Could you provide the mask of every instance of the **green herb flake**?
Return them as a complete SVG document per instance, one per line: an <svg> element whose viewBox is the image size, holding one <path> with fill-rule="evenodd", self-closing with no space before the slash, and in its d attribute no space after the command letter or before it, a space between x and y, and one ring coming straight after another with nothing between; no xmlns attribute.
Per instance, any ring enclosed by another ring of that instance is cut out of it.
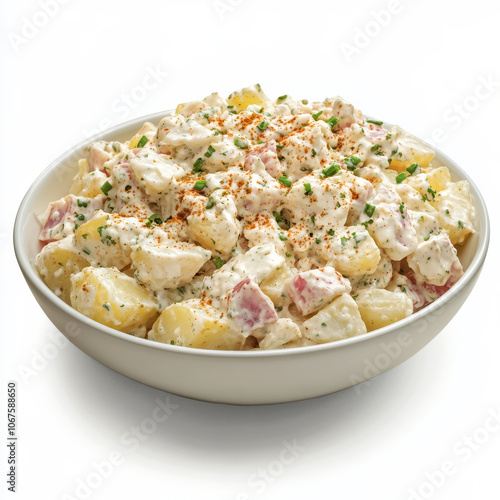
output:
<svg viewBox="0 0 500 500"><path fill-rule="evenodd" d="M280 101L281 101L286 99L287 98L287 94L285 94L280 96L276 99Z"/></svg>
<svg viewBox="0 0 500 500"><path fill-rule="evenodd" d="M284 233L280 231L279 233L279 237L281 241L287 241L288 238L287 237Z"/></svg>
<svg viewBox="0 0 500 500"><path fill-rule="evenodd" d="M206 158L210 158L213 154L215 151L215 149L210 145L208 148L207 152L204 153L204 155Z"/></svg>
<svg viewBox="0 0 500 500"><path fill-rule="evenodd" d="M315 240L316 244L319 244L317 245L321 244L321 241L323 241L319 238L316 238Z"/></svg>
<svg viewBox="0 0 500 500"><path fill-rule="evenodd" d="M411 175L413 175L415 172L419 167L420 166L416 163L415 163L411 165L405 170Z"/></svg>
<svg viewBox="0 0 500 500"><path fill-rule="evenodd" d="M279 223L283 222L283 220L280 213L275 211L273 211L273 215L276 221Z"/></svg>
<svg viewBox="0 0 500 500"><path fill-rule="evenodd" d="M324 111L319 111L318 113L312 114L312 117L316 122L320 116L323 112Z"/></svg>
<svg viewBox="0 0 500 500"><path fill-rule="evenodd" d="M333 229L330 229L328 232L328 233L330 236L334 236L335 232Z"/></svg>
<svg viewBox="0 0 500 500"><path fill-rule="evenodd" d="M314 158L317 154L317 151L314 149L312 149L312 155Z"/></svg>
<svg viewBox="0 0 500 500"><path fill-rule="evenodd" d="M307 195L312 194L312 191L310 183L304 183L304 188L306 196Z"/></svg>
<svg viewBox="0 0 500 500"><path fill-rule="evenodd" d="M85 216L82 214L75 213L75 218L79 220L83 221L85 220Z"/></svg>
<svg viewBox="0 0 500 500"><path fill-rule="evenodd" d="M395 179L397 184L399 184L403 182L407 177L407 174L405 172L401 172L403 173L398 174Z"/></svg>
<svg viewBox="0 0 500 500"><path fill-rule="evenodd" d="M368 217L372 217L373 215L375 210L375 206L369 203L366 203L364 208L364 212Z"/></svg>
<svg viewBox="0 0 500 500"><path fill-rule="evenodd" d="M197 180L194 185L194 189L200 191L206 187L206 180L202 179L198 180Z"/></svg>
<svg viewBox="0 0 500 500"><path fill-rule="evenodd" d="M258 129L262 131L268 128L269 124L269 122L265 120L262 120L257 126Z"/></svg>
<svg viewBox="0 0 500 500"><path fill-rule="evenodd" d="M366 120L367 123L369 123L377 125L383 125L384 122L383 121L375 120Z"/></svg>
<svg viewBox="0 0 500 500"><path fill-rule="evenodd" d="M149 141L149 140L144 134L138 142L137 147L140 148L144 147Z"/></svg>
<svg viewBox="0 0 500 500"><path fill-rule="evenodd" d="M348 170L353 171L355 170L357 165L361 162L361 159L359 157L355 156L352 156L344 159L344 163L346 166Z"/></svg>
<svg viewBox="0 0 500 500"><path fill-rule="evenodd" d="M112 188L112 185L107 181L105 181L105 182L100 188L103 193L104 193L107 197L109 192Z"/></svg>
<svg viewBox="0 0 500 500"><path fill-rule="evenodd" d="M218 270L219 269L224 265L223 259L222 261L221 257L217 256L213 261Z"/></svg>
<svg viewBox="0 0 500 500"><path fill-rule="evenodd" d="M78 207L82 207L86 208L88 206L88 202L81 201L80 199L77 199L77 205Z"/></svg>
<svg viewBox="0 0 500 500"><path fill-rule="evenodd" d="M380 149L381 145L379 144L375 144L375 145L371 147L371 151L375 152L376 151L379 149Z"/></svg>
<svg viewBox="0 0 500 500"><path fill-rule="evenodd" d="M213 208L215 204L215 202L212 196L209 196L208 201L206 207L207 210Z"/></svg>
<svg viewBox="0 0 500 500"><path fill-rule="evenodd" d="M205 159L201 158L199 158L194 162L193 167L193 172L197 173L201 171L202 171L202 167L205 161Z"/></svg>
<svg viewBox="0 0 500 500"><path fill-rule="evenodd" d="M330 177L336 174L340 171L340 167L341 168L339 164L334 163L327 168L321 171L325 177Z"/></svg>
<svg viewBox="0 0 500 500"><path fill-rule="evenodd" d="M338 124L339 120L337 117L336 117L333 116L326 120L326 121L330 126L332 129Z"/></svg>
<svg viewBox="0 0 500 500"><path fill-rule="evenodd" d="M347 242L349 238L345 237L341 237L341 246L345 246L345 245Z"/></svg>
<svg viewBox="0 0 500 500"><path fill-rule="evenodd" d="M243 149L248 149L248 142L239 137L235 137L234 142L234 143L238 148Z"/></svg>
<svg viewBox="0 0 500 500"><path fill-rule="evenodd" d="M291 187L292 183L291 182L288 178L287 176L282 176L278 178L278 181L282 184L287 187Z"/></svg>
<svg viewBox="0 0 500 500"><path fill-rule="evenodd" d="M103 305L104 306L102 307L108 311L110 311L110 305L106 303L104 303Z"/></svg>
<svg viewBox="0 0 500 500"><path fill-rule="evenodd" d="M460 220L458 220L458 224L457 225L459 229L463 229L464 227L464 225L462 221Z"/></svg>
<svg viewBox="0 0 500 500"><path fill-rule="evenodd" d="M90 253L91 253L89 249L85 248L83 248L82 251L88 255L90 255Z"/></svg>

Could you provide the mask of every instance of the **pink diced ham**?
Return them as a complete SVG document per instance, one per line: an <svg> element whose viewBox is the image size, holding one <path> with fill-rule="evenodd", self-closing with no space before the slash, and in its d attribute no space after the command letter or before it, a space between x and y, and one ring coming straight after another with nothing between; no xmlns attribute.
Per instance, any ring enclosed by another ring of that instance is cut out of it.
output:
<svg viewBox="0 0 500 500"><path fill-rule="evenodd" d="M267 143L259 145L248 151L245 161L245 167L247 170L256 171L256 164L257 158L261 160L266 170L272 177L277 178L281 176L283 172L283 170L277 155L276 142L273 140Z"/></svg>
<svg viewBox="0 0 500 500"><path fill-rule="evenodd" d="M93 199L89 198L77 197L73 195L69 195L54 202L50 203L44 215L41 220L42 224L42 229L38 238L42 241L48 242L62 239L70 234L74 233L75 225L81 225L92 217L95 211L104 207L105 198L103 194Z"/></svg>
<svg viewBox="0 0 500 500"><path fill-rule="evenodd" d="M408 281L408 285L404 285L408 288L410 298L412 298L414 305L414 312L415 312L427 306L441 296L450 289L463 274L463 269L454 263L453 264L450 271L450 276L444 285L440 286L435 285L425 282L418 282L414 272L410 269L405 275Z"/></svg>
<svg viewBox="0 0 500 500"><path fill-rule="evenodd" d="M254 330L260 328L277 321L278 317L271 300L261 291L254 278L247 276L228 293L228 314L247 337Z"/></svg>
<svg viewBox="0 0 500 500"><path fill-rule="evenodd" d="M373 142L378 139L385 138L387 135L388 131L382 127L383 126L373 124L369 124L369 126L364 126L365 133L368 138L373 139Z"/></svg>
<svg viewBox="0 0 500 500"><path fill-rule="evenodd" d="M335 297L351 290L351 286L348 280L344 278L329 265L324 268L302 272L291 278L285 284L285 288L290 298L300 312L304 315L308 315L321 309L327 306Z"/></svg>
<svg viewBox="0 0 500 500"><path fill-rule="evenodd" d="M103 141L99 141L92 144L86 151L86 158L89 165L89 171L93 171L98 170L104 173L109 177L110 175L109 169L104 168L105 163L112 159L112 154L105 150L107 143Z"/></svg>

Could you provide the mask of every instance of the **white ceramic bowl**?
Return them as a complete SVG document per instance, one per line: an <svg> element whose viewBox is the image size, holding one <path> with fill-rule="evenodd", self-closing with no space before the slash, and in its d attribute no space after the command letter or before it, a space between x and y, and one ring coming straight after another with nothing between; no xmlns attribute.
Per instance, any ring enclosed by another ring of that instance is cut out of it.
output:
<svg viewBox="0 0 500 500"><path fill-rule="evenodd" d="M34 214L43 212L48 203L67 194L84 146L96 140L115 140L124 141L130 138L146 120L156 123L170 112L163 112L130 121L84 141L57 159L41 174L28 191L19 208L14 229L14 243L17 259L26 280L37 301L54 325L72 342L90 356L117 372L148 385L176 394L206 401L236 404L265 404L286 402L316 397L339 391L369 379L396 366L416 353L440 332L460 308L476 282L486 256L489 239L489 225L487 212L483 199L471 179L451 160L440 152L436 152L436 160L449 167L453 180L467 179L471 185L475 216L476 234L472 235L459 253L466 273L448 292L423 310L397 323L364 335L327 344L285 350L244 352L205 350L169 345L133 337L97 323L74 310L49 290L35 271L34 260L41 247L38 238L40 226Z"/></svg>

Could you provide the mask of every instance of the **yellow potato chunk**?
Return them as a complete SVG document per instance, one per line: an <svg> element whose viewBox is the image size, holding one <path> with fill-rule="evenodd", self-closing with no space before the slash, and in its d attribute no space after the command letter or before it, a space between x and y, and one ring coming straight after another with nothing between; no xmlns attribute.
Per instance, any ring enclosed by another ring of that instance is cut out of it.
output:
<svg viewBox="0 0 500 500"><path fill-rule="evenodd" d="M188 233L192 239L206 249L217 252L224 255L229 253L236 244L239 236L239 232L234 215L225 209L220 214L213 210L207 210L201 213L197 213L193 214L188 217Z"/></svg>
<svg viewBox="0 0 500 500"><path fill-rule="evenodd" d="M306 338L316 343L323 343L335 341L355 336L366 333L367 329L362 319L356 303L352 297L348 294L344 293L333 300L330 305L321 310L303 324L304 333Z"/></svg>
<svg viewBox="0 0 500 500"><path fill-rule="evenodd" d="M260 288L265 295L266 295L271 299L275 306L284 306L289 300L286 294L284 284L288 279L294 276L289 266L283 265L260 283Z"/></svg>
<svg viewBox="0 0 500 500"><path fill-rule="evenodd" d="M69 236L64 239L52 242L45 246L37 256L36 261L36 269L43 280L50 289L53 292L65 302L70 305L71 275L76 274L89 265L88 261L78 253L73 244L73 237Z"/></svg>
<svg viewBox="0 0 500 500"><path fill-rule="evenodd" d="M376 271L380 258L380 251L374 239L363 226L352 226L350 227L337 230L332 238L324 242L318 249L318 253L324 258L340 273L345 276L358 277L367 274L371 274Z"/></svg>
<svg viewBox="0 0 500 500"><path fill-rule="evenodd" d="M99 265L105 267L115 267L122 269L131 263L130 253L130 249L122 246L117 235L108 230L114 225L114 221L111 215L100 212L102 215L98 215L92 219L78 227L75 232L75 239L76 245L82 255L85 254L88 260L95 265Z"/></svg>
<svg viewBox="0 0 500 500"><path fill-rule="evenodd" d="M245 339L241 333L231 324L229 319L220 311L198 299L191 299L180 303L173 304L165 309L154 324L152 329L149 333L148 337L153 340L169 344L204 349L231 350L239 350L242 346Z"/></svg>
<svg viewBox="0 0 500 500"><path fill-rule="evenodd" d="M448 167L440 167L426 172L427 179L431 188L435 191L439 192L446 188L451 181L451 176Z"/></svg>
<svg viewBox="0 0 500 500"><path fill-rule="evenodd" d="M470 186L467 181L463 180L448 185L448 187L437 194L433 204L438 213L438 218L441 225L448 233L451 241L453 245L462 244L469 235L474 232L473 223L473 208L470 193Z"/></svg>
<svg viewBox="0 0 500 500"><path fill-rule="evenodd" d="M167 244L145 243L133 250L131 254L133 265L136 270L136 277L138 281L145 284L153 291L159 291L168 288L175 288L190 282L199 269L211 258L211 252L193 244L173 241Z"/></svg>
<svg viewBox="0 0 500 500"><path fill-rule="evenodd" d="M254 104L262 107L266 109L273 105L272 104L268 97L263 92L259 84L255 84L255 85L241 89L230 94L227 100L228 106L234 106L236 111L244 111L249 106Z"/></svg>
<svg viewBox="0 0 500 500"><path fill-rule="evenodd" d="M156 132L156 128L153 124L149 122L145 122L136 134L130 139L128 149L132 149L136 148L138 144L142 137L142 136L146 136L150 140L153 138Z"/></svg>
<svg viewBox="0 0 500 500"><path fill-rule="evenodd" d="M154 296L132 278L114 268L95 268L87 267L71 278L71 306L86 316L102 324L123 332L141 336L145 336L148 327L158 314L158 304Z"/></svg>
<svg viewBox="0 0 500 500"><path fill-rule="evenodd" d="M372 288L359 291L356 298L356 302L362 319L366 326L368 331L372 331L383 327L405 318L411 315L413 311L413 302L406 294L399 292L393 292L383 289Z"/></svg>
<svg viewBox="0 0 500 500"><path fill-rule="evenodd" d="M408 167L414 163L417 163L422 169L426 168L434 157L435 153L431 148L418 139L402 129L398 127L393 127L393 135L397 132L398 140L398 149L396 153L392 158L390 168L402 172Z"/></svg>

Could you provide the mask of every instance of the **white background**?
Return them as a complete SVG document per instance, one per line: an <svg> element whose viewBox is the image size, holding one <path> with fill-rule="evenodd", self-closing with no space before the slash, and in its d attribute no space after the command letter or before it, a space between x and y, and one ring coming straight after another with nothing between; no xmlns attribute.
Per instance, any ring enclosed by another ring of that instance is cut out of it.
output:
<svg viewBox="0 0 500 500"><path fill-rule="evenodd" d="M6 380L18 381L18 499L118 498L233 499L320 498L369 499L500 499L500 395L498 262L498 117L500 105L498 5L485 0L471 2L387 0L346 2L294 1L157 1L47 0L44 14L43 1L7 1L2 18L1 163L2 339L2 437L5 433ZM69 344L45 317L31 295L16 264L11 242L13 221L22 196L39 173L69 147L102 128L217 91L223 94L256 82L273 98L282 94L317 100L340 94L368 114L398 124L435 144L465 168L480 188L489 207L493 231L489 255L477 286L457 316L432 343L409 361L363 386L314 400L268 407L239 407L211 404L170 396L170 405L177 405L163 423L154 422L156 399L166 400L166 394L127 379L102 366ZM0 497L9 498L5 476L7 457L2 451ZM134 427L142 428L142 442L129 440ZM114 458L112 470L101 463ZM286 445L295 446L295 453L285 452Z"/></svg>

